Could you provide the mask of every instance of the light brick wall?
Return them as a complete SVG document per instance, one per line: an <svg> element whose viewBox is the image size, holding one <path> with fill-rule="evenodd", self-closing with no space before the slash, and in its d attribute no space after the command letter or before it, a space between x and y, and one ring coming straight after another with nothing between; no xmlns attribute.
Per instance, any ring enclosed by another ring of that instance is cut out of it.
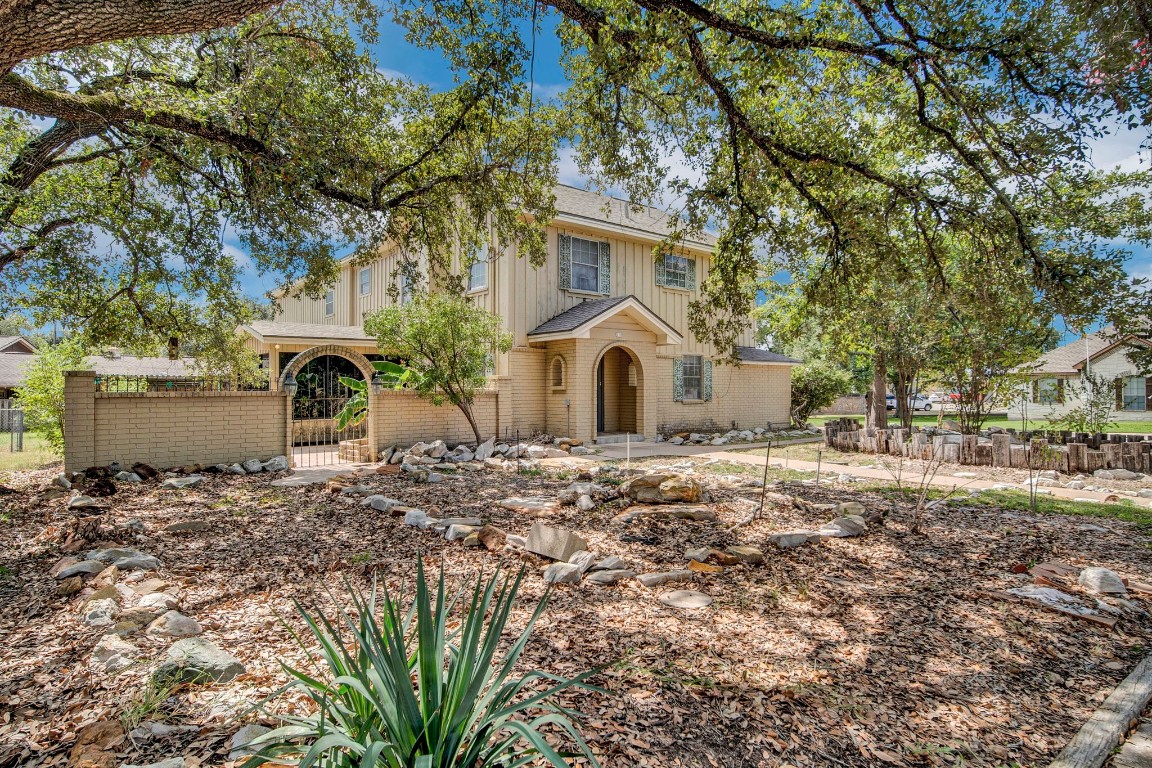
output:
<svg viewBox="0 0 1152 768"><path fill-rule="evenodd" d="M92 372L68 372L66 379L66 434L65 465L70 472L117 462L126 467L138 461L160 468L197 464L235 463L254 458L263 460L286 453L289 418L288 399L282 392L182 392L96 393Z"/></svg>
<svg viewBox="0 0 1152 768"><path fill-rule="evenodd" d="M372 395L370 405L370 416L375 422L375 432L378 449L390 446L408 446L415 442L441 439L450 444L466 443L473 444L475 440L471 427L460 410L448 403L438 407L410 392L387 391ZM499 424L498 415L498 393L491 391L478 394L473 413L483 437L496 435Z"/></svg>
<svg viewBox="0 0 1152 768"><path fill-rule="evenodd" d="M657 429L665 432L698 429L702 430L725 431L733 428L750 429L760 426L787 426L790 422L790 367L785 365L758 365L746 364L738 367L713 363L713 398L707 402L677 402L672 399L672 358L655 359L654 374L650 378L654 409L657 414Z"/></svg>

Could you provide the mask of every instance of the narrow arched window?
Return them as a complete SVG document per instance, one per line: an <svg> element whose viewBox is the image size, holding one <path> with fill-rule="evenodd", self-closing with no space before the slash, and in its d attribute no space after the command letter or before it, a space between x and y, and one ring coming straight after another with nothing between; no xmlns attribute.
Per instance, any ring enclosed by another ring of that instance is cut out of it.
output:
<svg viewBox="0 0 1152 768"><path fill-rule="evenodd" d="M552 389L563 389L565 386L565 363L562 357L558 356L553 359L550 368L550 382Z"/></svg>

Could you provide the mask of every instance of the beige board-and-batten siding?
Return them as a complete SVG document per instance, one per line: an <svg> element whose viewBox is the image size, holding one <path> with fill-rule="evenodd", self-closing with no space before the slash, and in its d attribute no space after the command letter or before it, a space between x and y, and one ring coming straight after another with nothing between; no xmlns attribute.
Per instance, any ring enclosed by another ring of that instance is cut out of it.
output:
<svg viewBox="0 0 1152 768"><path fill-rule="evenodd" d="M116 461L126 468L139 461L160 468L197 464L206 465L241 462L253 458L265 460L288 451L289 400L283 392L171 392L105 393L96 391L94 371L67 372L65 382L65 469L77 472L91 466L106 466Z"/></svg>

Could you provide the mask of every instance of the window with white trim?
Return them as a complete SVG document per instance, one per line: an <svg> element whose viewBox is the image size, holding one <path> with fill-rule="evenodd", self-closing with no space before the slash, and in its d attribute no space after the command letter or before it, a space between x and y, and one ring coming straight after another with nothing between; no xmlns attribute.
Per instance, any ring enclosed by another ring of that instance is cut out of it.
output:
<svg viewBox="0 0 1152 768"><path fill-rule="evenodd" d="M702 400L702 372L703 366L702 357L698 355L683 356L683 400Z"/></svg>
<svg viewBox="0 0 1152 768"><path fill-rule="evenodd" d="M571 290L595 292L600 292L600 243L596 241L572 236L571 241Z"/></svg>
<svg viewBox="0 0 1152 768"><path fill-rule="evenodd" d="M476 257L475 261L471 264L469 278L469 291L481 290L488 287L488 250L486 245Z"/></svg>
<svg viewBox="0 0 1152 768"><path fill-rule="evenodd" d="M372 267L364 267L359 270L359 294L362 296L368 295L371 291L372 273Z"/></svg>
<svg viewBox="0 0 1152 768"><path fill-rule="evenodd" d="M664 254L664 277L663 286L684 289L689 288L689 261L688 257L671 254Z"/></svg>
<svg viewBox="0 0 1152 768"><path fill-rule="evenodd" d="M1127 377L1123 383L1121 409L1125 411L1147 411L1146 382L1145 377Z"/></svg>
<svg viewBox="0 0 1152 768"><path fill-rule="evenodd" d="M325 294L324 301L324 313L326 317L334 316L335 312L335 290L331 289Z"/></svg>

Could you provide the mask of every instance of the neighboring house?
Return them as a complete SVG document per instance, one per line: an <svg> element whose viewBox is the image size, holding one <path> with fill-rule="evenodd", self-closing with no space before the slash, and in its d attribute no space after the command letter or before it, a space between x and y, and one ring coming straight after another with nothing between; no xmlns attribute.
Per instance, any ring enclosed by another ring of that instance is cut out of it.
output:
<svg viewBox="0 0 1152 768"><path fill-rule="evenodd" d="M1148 420L1152 409L1152 381L1146 376L1149 372L1140 370L1130 360L1127 353L1134 347L1150 347L1152 342L1136 336L1114 337L1111 328L1107 328L1046 352L1033 364L1025 368L1029 379L1023 394L1025 402L1014 402L1007 413L1010 419L1021 418L1023 410L1030 419L1057 417L1080 404L1079 393L1084 386L1086 373L1104 380L1112 390L1114 401L1113 419L1117 421Z"/></svg>
<svg viewBox="0 0 1152 768"><path fill-rule="evenodd" d="M688 307L708 275L715 239L705 234L681 243L676 254L655 263L652 248L670 232L673 222L661 211L562 185L556 188L557 216L547 228L548 259L539 269L518 257L515 244L496 244L494 237L483 259L462 275L469 295L481 306L503 318L515 347L495 360L491 386L499 395L497 430L502 438L517 431L524 437L539 432L587 440L631 433L653 437L657 432L746 428L789 423L791 358L755 347L751 326L739 336L737 352L743 365L722 365L714 347L693 337L688 328ZM384 248L373 262L343 261L336 284L322 299L281 295L278 320L255 322L243 328L251 337L250 347L263 356L274 386L293 356L318 346L335 345L369 356L381 353L362 329L364 315L394 302L404 303L412 293L398 268L405 256L398 248Z"/></svg>
<svg viewBox="0 0 1152 768"><path fill-rule="evenodd" d="M110 349L103 354L87 356L86 362L89 369L97 373L97 388L117 387L123 382L130 382L133 389L142 390L169 389L184 386L187 381L196 381L192 358L181 358L174 360L158 357L140 357L120 354L118 350ZM0 337L0 399L16 397L18 388L25 384L25 369L35 358L35 348L23 337Z"/></svg>

